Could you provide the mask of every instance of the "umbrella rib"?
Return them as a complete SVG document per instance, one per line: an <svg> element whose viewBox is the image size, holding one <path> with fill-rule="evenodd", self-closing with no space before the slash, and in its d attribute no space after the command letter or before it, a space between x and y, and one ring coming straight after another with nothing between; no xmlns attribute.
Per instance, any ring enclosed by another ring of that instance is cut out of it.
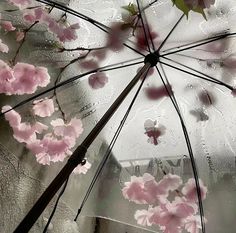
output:
<svg viewBox="0 0 236 233"><path fill-rule="evenodd" d="M48 220L46 225L45 226L44 231L43 229L43 233L47 233L47 230L54 215L56 211L58 204L60 200L60 199L64 193L66 189L69 179L69 177L68 177L65 182L63 187L60 193L59 194L54 206L54 207Z"/></svg>
<svg viewBox="0 0 236 233"><path fill-rule="evenodd" d="M184 70L178 67L176 67L167 63L160 61L160 63L167 66L177 70L188 74L200 79L202 79L206 81L207 81L223 86L232 91L234 90L234 88L227 84L206 74L203 73L192 68L182 64L170 59L167 59L177 64L189 69L198 73L202 75L203 75L203 76L198 75L193 73L186 70ZM205 76L206 77L202 77L204 76Z"/></svg>
<svg viewBox="0 0 236 233"><path fill-rule="evenodd" d="M151 50L149 45L147 33L145 27L144 21L142 15L141 8L140 7L139 0L136 0L137 6L138 6L138 10L139 12L142 25L145 38L146 44L150 53L151 53Z"/></svg>
<svg viewBox="0 0 236 233"><path fill-rule="evenodd" d="M184 134L185 139L187 146L193 171L194 178L195 180L197 195L198 196L199 208L201 219L202 232L205 233L204 213L202 200L201 195L201 191L199 181L198 173L196 163L194 157L190 140L184 121L182 116L177 102L174 94L173 91L168 88L164 80L160 71L156 65L156 69L168 94L179 117ZM170 85L170 84L166 76L163 68L161 64L160 65L161 67L165 77L167 84Z"/></svg>
<svg viewBox="0 0 236 233"><path fill-rule="evenodd" d="M183 47L187 46L185 45L179 47L181 48L175 51L170 52L162 54L160 54L160 57L163 57L168 55L177 53L182 51L189 50L193 48L201 46L215 41L226 38L226 37L236 35L236 33L229 33L227 34L215 37L213 37L206 41L201 42L200 40L201 43L197 44L184 48Z"/></svg>
<svg viewBox="0 0 236 233"><path fill-rule="evenodd" d="M151 33L148 22L145 12L145 9L148 9L144 7L140 12L140 15L142 11L143 13L144 18L147 23L147 30L148 34L151 44L153 51L157 50L155 48L155 47L151 34Z"/></svg>
<svg viewBox="0 0 236 233"><path fill-rule="evenodd" d="M146 75L143 79L136 92L125 114L121 121L119 126L116 131L104 155L102 160L99 165L91 182L90 183L89 187L81 204L79 209L78 210L75 218L74 221L76 221L84 206L96 182L104 167L106 163L110 157L111 152L119 136L122 129L131 110L139 94L145 80L147 76L148 70L146 74Z"/></svg>
<svg viewBox="0 0 236 233"><path fill-rule="evenodd" d="M54 2L50 0L35 0L38 2L46 4L52 6L56 8L64 11L70 14L80 18L90 23L98 28L104 32L108 34L110 34L108 30L110 30L111 29L107 26L93 19L78 12L68 7L62 5L58 3ZM123 43L124 46L143 56L145 56L145 55L125 43Z"/></svg>
<svg viewBox="0 0 236 233"><path fill-rule="evenodd" d="M173 27L171 30L162 42L159 47L155 52L155 53L159 54L160 50L164 45L168 39L172 34L183 18L184 16L184 14L183 14Z"/></svg>
<svg viewBox="0 0 236 233"><path fill-rule="evenodd" d="M154 1L148 4L144 7L143 8L141 11L141 12L144 11L150 7L158 1L159 0L154 0Z"/></svg>
<svg viewBox="0 0 236 233"><path fill-rule="evenodd" d="M79 75L75 76L64 81L60 82L56 85L41 92L35 95L30 97L27 99L22 101L15 105L11 108L5 111L0 113L0 117L1 117L6 113L10 111L18 108L36 99L37 98L42 96L58 88L69 84L84 77L93 73L100 72L98 71L103 72L117 69L121 69L126 67L135 65L144 63L143 62L143 61L131 63L132 64L121 65L116 67L112 67L112 66L117 65L128 62L130 61L128 61L117 64L109 65L92 70ZM111 67L113 68L110 68Z"/></svg>
<svg viewBox="0 0 236 233"><path fill-rule="evenodd" d="M227 33L225 34L219 35L212 37L203 39L189 43L182 45L173 47L162 51L164 53L168 52L174 49L178 49L182 48L186 46L193 45L197 43L209 41L210 40L216 38L222 39L222 36L224 36L223 39L226 38L227 38L227 36L233 36L234 34L233 32L232 35L230 34L232 33Z"/></svg>
<svg viewBox="0 0 236 233"><path fill-rule="evenodd" d="M224 86L228 89L232 91L234 88L227 84L211 76L197 70L193 68L176 61L169 58L163 57L165 59L175 63L190 70L191 70L204 76L208 78L205 79L204 77L204 80L208 81ZM189 72L187 73L196 77L200 78L200 76L195 76L195 74L191 72ZM164 63L166 64L162 63L165 65L167 65L171 67L174 68L174 66L170 66L171 65ZM178 70L186 73L185 70L179 69ZM176 68L178 68L177 66Z"/></svg>

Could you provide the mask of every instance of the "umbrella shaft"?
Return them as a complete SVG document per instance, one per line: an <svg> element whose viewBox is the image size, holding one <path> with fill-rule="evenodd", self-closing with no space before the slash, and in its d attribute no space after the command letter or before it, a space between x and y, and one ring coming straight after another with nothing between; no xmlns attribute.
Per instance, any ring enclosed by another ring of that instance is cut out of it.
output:
<svg viewBox="0 0 236 233"><path fill-rule="evenodd" d="M66 180L70 175L76 166L81 163L85 156L87 150L94 140L110 119L114 113L129 93L135 85L141 78L145 76L151 65L150 63L146 63L143 67L131 81L115 101L92 130L81 144L74 152L68 160L66 164L59 173L54 179L41 196L25 217L18 226L13 233L24 233L29 231L54 196Z"/></svg>

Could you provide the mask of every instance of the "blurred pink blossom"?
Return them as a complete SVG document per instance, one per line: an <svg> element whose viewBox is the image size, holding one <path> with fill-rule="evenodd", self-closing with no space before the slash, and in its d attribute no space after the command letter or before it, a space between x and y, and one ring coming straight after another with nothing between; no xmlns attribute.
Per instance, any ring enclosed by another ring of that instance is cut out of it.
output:
<svg viewBox="0 0 236 233"><path fill-rule="evenodd" d="M101 72L97 72L97 73L90 75L88 79L89 83L90 86L94 89L99 89L105 86L108 81L108 78L105 73Z"/></svg>
<svg viewBox="0 0 236 233"><path fill-rule="evenodd" d="M89 169L91 168L91 164L87 161L86 162L84 165L79 164L73 171L73 173L78 174L86 174Z"/></svg>
<svg viewBox="0 0 236 233"><path fill-rule="evenodd" d="M195 179L192 178L188 180L188 181L185 185L182 190L182 192L188 201L192 202L196 202L198 201L197 190L196 186ZM201 198L203 201L206 197L207 192L207 188L208 187L204 186L203 182L199 179L200 190L201 194Z"/></svg>
<svg viewBox="0 0 236 233"><path fill-rule="evenodd" d="M50 116L54 113L55 109L54 108L54 104L52 99L46 99L48 98L39 100L33 102L34 106L33 107L34 114L39 116L42 117L46 117Z"/></svg>
<svg viewBox="0 0 236 233"><path fill-rule="evenodd" d="M1 39L0 40L0 52L7 53L9 52L9 47L5 44L3 43Z"/></svg>
<svg viewBox="0 0 236 233"><path fill-rule="evenodd" d="M10 31L14 31L16 29L12 24L10 21L2 21L1 24L1 26L4 30L9 32Z"/></svg>

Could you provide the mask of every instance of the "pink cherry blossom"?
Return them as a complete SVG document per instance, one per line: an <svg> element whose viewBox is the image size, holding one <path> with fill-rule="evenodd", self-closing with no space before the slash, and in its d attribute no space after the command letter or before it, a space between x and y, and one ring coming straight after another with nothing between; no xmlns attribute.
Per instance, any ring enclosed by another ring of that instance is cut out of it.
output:
<svg viewBox="0 0 236 233"><path fill-rule="evenodd" d="M98 62L92 59L88 60L86 60L79 63L80 67L81 67L88 70L98 69L99 67L99 66Z"/></svg>
<svg viewBox="0 0 236 233"><path fill-rule="evenodd" d="M8 0L8 2L12 3L14 5L18 6L20 8L25 7L31 4L31 0Z"/></svg>
<svg viewBox="0 0 236 233"><path fill-rule="evenodd" d="M169 95L166 89L164 86L158 87L150 86L152 87L149 87L145 88L145 93L148 99L152 100L156 100L164 97L169 97ZM170 92L169 93L172 94L172 91L170 91L171 90L171 86L167 86L167 87L169 90Z"/></svg>
<svg viewBox="0 0 236 233"><path fill-rule="evenodd" d="M12 24L10 21L3 21L1 22L1 26L5 31L9 32L10 31L14 31L16 29Z"/></svg>
<svg viewBox="0 0 236 233"><path fill-rule="evenodd" d="M158 138L164 134L165 132L165 127L161 125L159 127L155 126L157 125L157 121L153 121L149 119L145 121L144 126L144 127L146 131L145 133L148 137L148 142L155 145L158 145Z"/></svg>
<svg viewBox="0 0 236 233"><path fill-rule="evenodd" d="M58 136L66 137L77 138L81 135L83 131L83 127L82 122L81 120L76 118L72 118L70 122L67 124L66 125L62 119L57 119L52 121L51 124L54 128L54 134Z"/></svg>
<svg viewBox="0 0 236 233"><path fill-rule="evenodd" d="M136 42L136 48L141 51L147 50L148 46L147 43L148 41L148 44L151 44L151 41L155 42L155 44L157 44L155 40L158 39L159 35L156 32L152 31L151 27L147 25L145 25L145 29L147 33L148 27L150 32L150 38L148 35L146 38L144 30L142 26L137 28L135 32Z"/></svg>
<svg viewBox="0 0 236 233"><path fill-rule="evenodd" d="M0 93L5 93L6 95L10 95L14 92L13 91L12 83L15 79L13 75L13 71L12 70L4 61L0 60Z"/></svg>
<svg viewBox="0 0 236 233"><path fill-rule="evenodd" d="M87 161L86 162L84 165L79 164L73 171L73 173L78 174L86 174L89 169L91 168L91 164Z"/></svg>
<svg viewBox="0 0 236 233"><path fill-rule="evenodd" d="M39 164L46 165L50 165L50 156L45 153L38 153L40 154L36 154L36 159Z"/></svg>
<svg viewBox="0 0 236 233"><path fill-rule="evenodd" d="M199 233L199 229L201 229L201 219L199 215L195 216L192 216L188 217L185 221L185 229L188 231L186 232L193 233Z"/></svg>
<svg viewBox="0 0 236 233"><path fill-rule="evenodd" d="M236 69L236 56L235 55L231 55L229 56L223 60L223 65L228 68L231 69Z"/></svg>
<svg viewBox="0 0 236 233"><path fill-rule="evenodd" d="M201 91L198 95L199 99L203 105L206 105L204 106L208 107L216 103L216 99L212 92L204 90L205 91Z"/></svg>
<svg viewBox="0 0 236 233"><path fill-rule="evenodd" d="M130 33L131 29L129 28L125 28L123 27L123 23L117 22L119 23L114 23L111 25L111 29L109 34L108 35L107 42L107 46L113 51L115 51L123 49L124 47L123 43L126 41Z"/></svg>
<svg viewBox="0 0 236 233"><path fill-rule="evenodd" d="M18 127L21 123L21 118L20 114L15 111L16 110L12 110L4 114L5 119L7 120L12 128L14 127ZM4 112L8 110L12 109L11 106L7 105L8 106L3 106L2 108L2 112Z"/></svg>
<svg viewBox="0 0 236 233"><path fill-rule="evenodd" d="M188 181L185 185L182 190L182 192L186 199L191 202L196 202L198 201L197 190L196 186L195 179L192 178L188 180ZM205 187L203 183L199 178L199 183L201 195L202 200L204 200L206 197L207 189L206 185Z"/></svg>
<svg viewBox="0 0 236 233"><path fill-rule="evenodd" d="M13 68L13 69L15 80L12 84L14 90L14 94L20 94L18 95L26 94L30 94L34 93L37 89L38 86L44 87L49 83L50 77L47 72L46 68L37 67L37 68L32 65L24 63L17 63ZM37 72L40 70L42 72Z"/></svg>
<svg viewBox="0 0 236 233"><path fill-rule="evenodd" d="M182 183L182 179L177 175L174 175L170 173L166 175L158 182L157 187L158 185L158 191L160 195L168 195L169 191L172 191L177 190Z"/></svg>
<svg viewBox="0 0 236 233"><path fill-rule="evenodd" d="M138 204L147 204L145 192L144 194L144 182L142 177L131 176L131 181L129 182L125 182L125 186L122 190L123 195L125 198Z"/></svg>
<svg viewBox="0 0 236 233"><path fill-rule="evenodd" d="M23 40L25 36L25 32L21 31L17 31L16 34L16 41L19 42Z"/></svg>
<svg viewBox="0 0 236 233"><path fill-rule="evenodd" d="M108 81L108 78L105 73L101 72L97 72L97 73L90 75L88 79L89 81L89 85L94 89L98 89L104 87Z"/></svg>
<svg viewBox="0 0 236 233"><path fill-rule="evenodd" d="M16 127L13 128L13 133L14 131L13 137L19 142L23 142L27 143L27 142L36 140L36 132L35 130L30 124L26 123L22 123Z"/></svg>
<svg viewBox="0 0 236 233"><path fill-rule="evenodd" d="M43 99L35 101L32 103L34 104L33 108L34 114L39 116L42 117L47 117L52 115L55 110L54 108L54 104L52 99Z"/></svg>
<svg viewBox="0 0 236 233"><path fill-rule="evenodd" d="M151 216L151 214L149 210L141 209L143 210L137 210L135 213L134 217L137 221L137 224L144 226L151 226L151 222L150 224L149 219Z"/></svg>
<svg viewBox="0 0 236 233"><path fill-rule="evenodd" d="M67 27L66 27L55 20L48 12L43 9L39 7L39 8L28 10L25 12L23 17L24 19L25 20L30 23L33 23L37 21L48 26L48 30L53 33L58 37L61 42L65 42L70 41L78 39L77 38L76 30L80 28L79 24L77 23L74 24Z"/></svg>
<svg viewBox="0 0 236 233"><path fill-rule="evenodd" d="M7 53L8 53L9 49L9 47L5 44L3 43L1 39L0 40L0 52Z"/></svg>
<svg viewBox="0 0 236 233"><path fill-rule="evenodd" d="M153 213L152 215L149 219L150 223L159 225L163 228L164 232L165 233L172 233L181 232L184 225L184 222L186 218L191 216L195 213L195 209L192 205L185 202L181 202L183 203L168 203L155 208L154 207L152 211Z"/></svg>
<svg viewBox="0 0 236 233"><path fill-rule="evenodd" d="M68 156L72 154L73 153L69 150L69 146L68 145L63 139L59 140L51 136L46 135L43 139L42 138L41 144L45 151L45 154L48 154L50 157L50 161L55 162L61 161L61 162Z"/></svg>

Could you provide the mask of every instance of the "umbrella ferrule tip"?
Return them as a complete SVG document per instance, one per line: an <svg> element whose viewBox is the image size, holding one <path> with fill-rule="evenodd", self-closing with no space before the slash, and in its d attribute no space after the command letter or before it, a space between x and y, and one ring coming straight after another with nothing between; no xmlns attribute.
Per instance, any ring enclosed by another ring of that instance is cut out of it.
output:
<svg viewBox="0 0 236 233"><path fill-rule="evenodd" d="M159 61L159 54L157 53L149 53L149 54L145 56L144 63L147 64L145 63L150 63L151 65L151 67L156 66L156 65Z"/></svg>

